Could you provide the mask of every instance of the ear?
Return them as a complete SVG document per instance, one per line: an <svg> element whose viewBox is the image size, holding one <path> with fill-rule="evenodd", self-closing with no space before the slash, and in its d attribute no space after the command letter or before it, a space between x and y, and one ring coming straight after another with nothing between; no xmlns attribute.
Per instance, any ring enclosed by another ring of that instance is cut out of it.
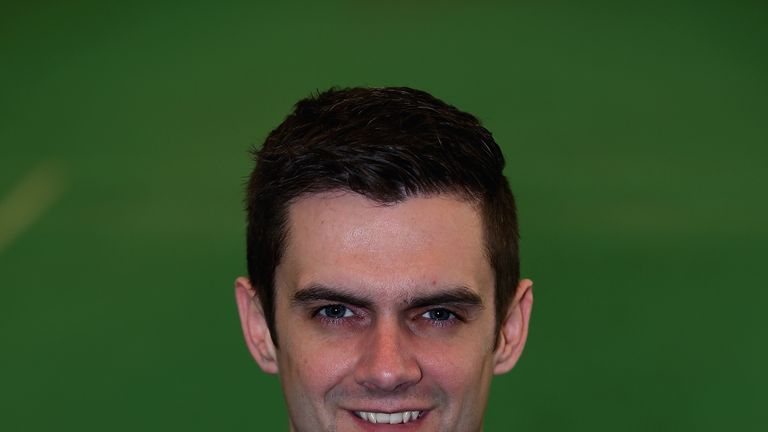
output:
<svg viewBox="0 0 768 432"><path fill-rule="evenodd" d="M522 279L518 284L514 298L504 320L501 324L499 338L494 356L494 374L502 374L511 370L517 362L521 355L527 338L528 328L533 302L533 297L532 290L533 282L529 279Z"/></svg>
<svg viewBox="0 0 768 432"><path fill-rule="evenodd" d="M235 293L242 327L246 343L251 354L264 372L272 374L278 373L278 367L276 357L276 352L261 304L248 278L240 277L235 280Z"/></svg>

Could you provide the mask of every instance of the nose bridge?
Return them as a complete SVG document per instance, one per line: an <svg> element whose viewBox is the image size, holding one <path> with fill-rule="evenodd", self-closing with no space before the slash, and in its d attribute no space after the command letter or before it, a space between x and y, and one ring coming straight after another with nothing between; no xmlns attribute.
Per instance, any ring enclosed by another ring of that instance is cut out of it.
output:
<svg viewBox="0 0 768 432"><path fill-rule="evenodd" d="M367 351L361 360L356 371L356 379L358 383L372 390L396 391L403 390L421 379L421 370L410 344L408 330L404 328L395 317L381 317L377 321L369 335L369 340L366 347Z"/></svg>

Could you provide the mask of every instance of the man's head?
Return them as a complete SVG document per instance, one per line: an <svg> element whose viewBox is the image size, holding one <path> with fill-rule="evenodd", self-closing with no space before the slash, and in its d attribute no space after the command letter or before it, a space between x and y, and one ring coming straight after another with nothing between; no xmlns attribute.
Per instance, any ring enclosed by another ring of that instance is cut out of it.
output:
<svg viewBox="0 0 768 432"><path fill-rule="evenodd" d="M382 420L392 423L407 419L409 430L480 430L491 374L506 372L513 367L524 345L532 300L529 280L519 281L518 235L514 200L503 173L504 157L488 131L474 117L417 90L403 88L332 90L298 102L293 113L271 133L258 153L247 191L248 230L247 247L249 279L237 279L237 294L246 340L259 365L266 371L280 374L294 431L379 429ZM417 418L403 412L420 411Z"/></svg>

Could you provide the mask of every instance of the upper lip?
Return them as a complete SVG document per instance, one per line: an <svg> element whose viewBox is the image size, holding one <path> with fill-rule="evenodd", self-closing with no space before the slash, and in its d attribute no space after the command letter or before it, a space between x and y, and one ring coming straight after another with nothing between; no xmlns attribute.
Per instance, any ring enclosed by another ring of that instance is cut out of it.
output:
<svg viewBox="0 0 768 432"><path fill-rule="evenodd" d="M394 408L396 409L388 408L356 408L348 409L349 411L358 412L362 411L363 412L386 413L396 413L408 411L417 411L421 412L428 411L428 408L404 407L402 408Z"/></svg>

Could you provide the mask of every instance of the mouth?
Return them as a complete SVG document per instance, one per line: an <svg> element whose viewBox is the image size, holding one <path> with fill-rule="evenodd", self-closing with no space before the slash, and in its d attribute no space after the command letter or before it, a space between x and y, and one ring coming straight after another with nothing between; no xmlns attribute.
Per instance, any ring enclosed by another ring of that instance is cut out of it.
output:
<svg viewBox="0 0 768 432"><path fill-rule="evenodd" d="M408 410L404 411L394 412L389 413L383 412L359 411L352 411L357 418L365 422L375 424L383 424L394 425L411 423L420 420L426 413L426 411L414 410Z"/></svg>

